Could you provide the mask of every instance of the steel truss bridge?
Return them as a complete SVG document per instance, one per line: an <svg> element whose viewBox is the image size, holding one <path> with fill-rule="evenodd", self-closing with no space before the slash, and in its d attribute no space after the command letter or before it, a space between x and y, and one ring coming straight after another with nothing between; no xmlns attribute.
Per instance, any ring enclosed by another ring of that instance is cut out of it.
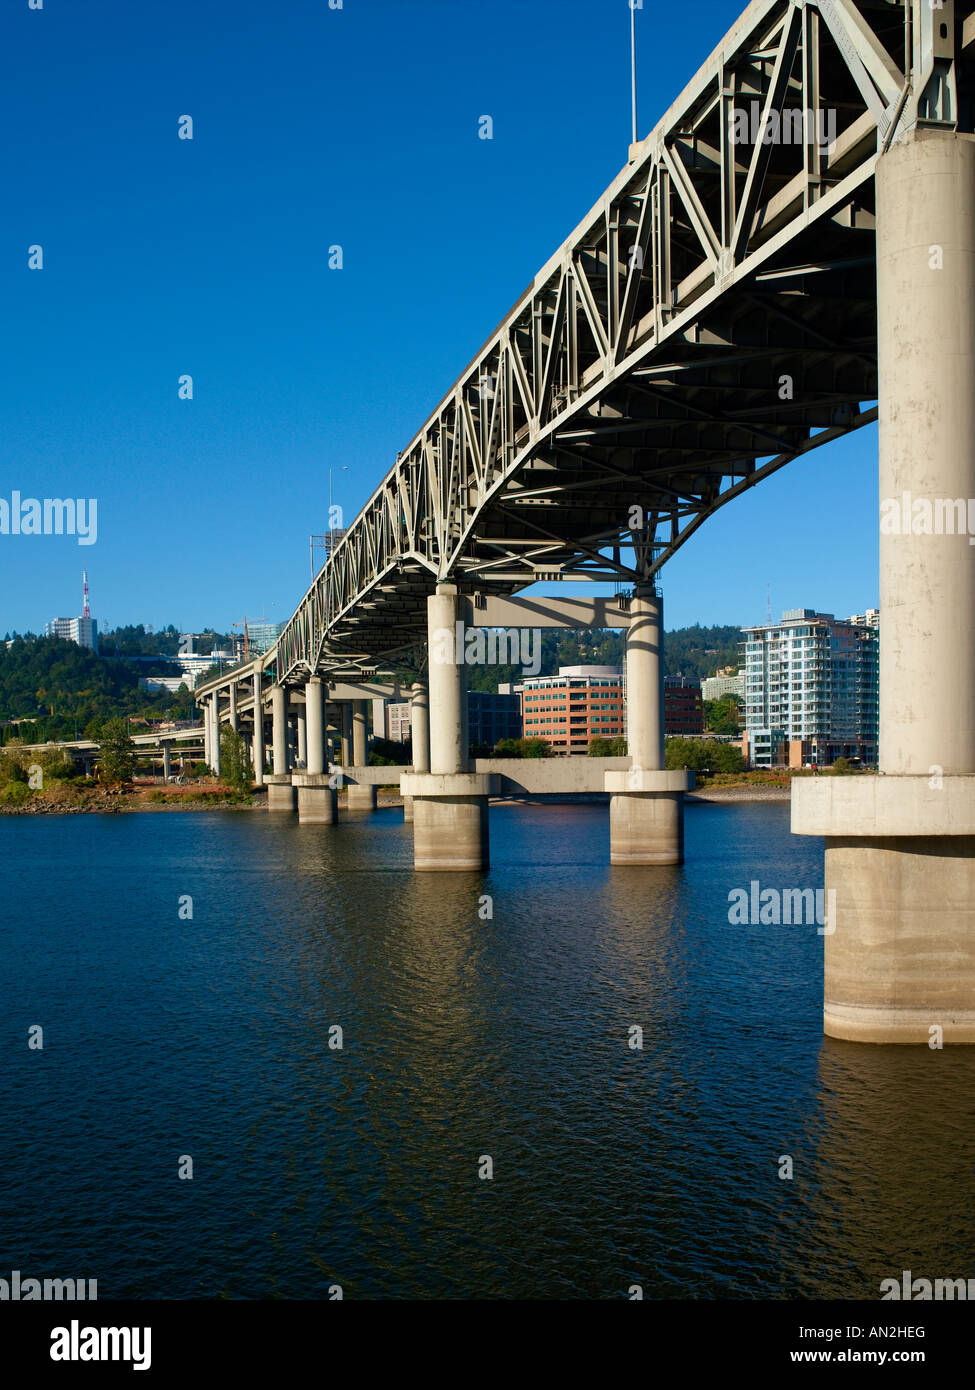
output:
<svg viewBox="0 0 975 1390"><path fill-rule="evenodd" d="M427 639L426 598L442 580L483 598L508 596L542 580L614 581L621 587L649 580L712 513L789 462L878 418L874 171L891 142L917 126L970 131L973 117L961 77L975 53L975 2L921 0L754 0L578 227L549 260L405 449L351 525L271 651L257 663L288 684L314 675L370 673L389 663L408 667ZM828 147L810 133L829 132Z"/></svg>

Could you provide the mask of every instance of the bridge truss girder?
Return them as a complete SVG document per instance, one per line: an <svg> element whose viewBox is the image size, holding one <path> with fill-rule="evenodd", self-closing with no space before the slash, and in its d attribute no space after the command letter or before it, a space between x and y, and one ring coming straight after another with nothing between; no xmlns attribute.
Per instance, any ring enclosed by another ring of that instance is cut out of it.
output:
<svg viewBox="0 0 975 1390"><path fill-rule="evenodd" d="M959 74L968 71L972 5L903 0L755 0L585 219L547 264L409 445L351 525L279 639L274 654L277 680L385 663L426 641L426 598L438 581L457 582L465 592L508 595L540 580L585 579L634 584L651 578L713 511L789 462L874 420L877 393L873 175L877 161L898 135L919 124L970 129L959 117ZM813 130L836 134L832 142L762 140L763 130L797 133L798 112Z"/></svg>

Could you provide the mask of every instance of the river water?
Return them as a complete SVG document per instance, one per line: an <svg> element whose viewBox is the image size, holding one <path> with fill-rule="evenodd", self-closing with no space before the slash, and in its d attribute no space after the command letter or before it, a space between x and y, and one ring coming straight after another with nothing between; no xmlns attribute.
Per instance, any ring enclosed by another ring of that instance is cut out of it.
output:
<svg viewBox="0 0 975 1390"><path fill-rule="evenodd" d="M822 842L790 836L787 804L688 806L686 864L680 869L610 869L605 807L502 806L491 809L492 869L484 875L413 874L410 831L397 808L345 818L338 827L299 827L293 818L230 812L0 818L4 883L0 904L0 1276L97 1278L99 1298L323 1298L338 1284L346 1298L623 1298L637 1284L646 1298L877 1298L881 1278L975 1276L975 1049L876 1048L822 1038L822 938L812 926L730 925L729 894L734 888L822 886ZM43 1027L43 1049L27 1046L32 1026Z"/></svg>

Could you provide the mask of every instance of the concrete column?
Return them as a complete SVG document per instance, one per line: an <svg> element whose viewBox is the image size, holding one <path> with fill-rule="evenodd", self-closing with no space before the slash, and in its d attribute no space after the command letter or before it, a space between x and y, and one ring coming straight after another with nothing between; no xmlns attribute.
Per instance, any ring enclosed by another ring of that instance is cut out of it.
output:
<svg viewBox="0 0 975 1390"><path fill-rule="evenodd" d="M413 684L411 694L411 715L412 765L415 773L426 773L430 771L430 744L429 699L426 684L418 681Z"/></svg>
<svg viewBox="0 0 975 1390"><path fill-rule="evenodd" d="M633 767L648 770L661 770L665 767L664 748L663 670L663 601L660 595L648 589L638 590L631 601L625 647L627 690L626 724L629 756Z"/></svg>
<svg viewBox="0 0 975 1390"><path fill-rule="evenodd" d="M328 749L325 722L325 705L323 685L321 679L313 678L305 686L306 769L292 774L297 796L298 819L300 824L332 824L338 821L337 791L327 770Z"/></svg>
<svg viewBox="0 0 975 1390"><path fill-rule="evenodd" d="M467 609L454 586L441 585L435 594L428 596L429 688L430 773L451 775L467 771L467 749L463 744L467 684L463 642L455 642L456 624L463 621Z"/></svg>
<svg viewBox="0 0 975 1390"><path fill-rule="evenodd" d="M256 672L253 679L254 721L253 748L253 758L255 778L255 783L259 787L264 785L264 744L263 721L262 684L261 674Z"/></svg>
<svg viewBox="0 0 975 1390"><path fill-rule="evenodd" d="M211 723L210 702L208 698L203 703L202 709L203 721L204 751L204 761L208 768L211 766L211 736L212 728Z"/></svg>
<svg viewBox="0 0 975 1390"><path fill-rule="evenodd" d="M443 584L428 599L430 772L412 772L401 777L403 798L413 797L414 863L416 870L480 870L489 863L488 798L491 787L491 775L469 772L466 739L466 673L463 637L457 641L458 624L464 624L469 614L469 601L462 598L455 586Z"/></svg>
<svg viewBox="0 0 975 1390"><path fill-rule="evenodd" d="M230 726L235 732L239 732L239 724L237 704L237 683L235 681L231 683L229 690L230 712L229 720Z"/></svg>
<svg viewBox="0 0 975 1390"><path fill-rule="evenodd" d="M413 684L411 694L411 723L412 771L418 774L428 774L430 769L429 704L428 692L425 682L418 681ZM414 820L413 797L404 795L404 821Z"/></svg>
<svg viewBox="0 0 975 1390"><path fill-rule="evenodd" d="M219 696L215 694L212 699L211 726L211 768L215 776L219 777L221 773L220 731L221 727L219 716Z"/></svg>
<svg viewBox="0 0 975 1390"><path fill-rule="evenodd" d="M297 727L297 760L300 765L307 766L307 716L306 707L299 706L296 713Z"/></svg>
<svg viewBox="0 0 975 1390"><path fill-rule="evenodd" d="M326 769L323 686L320 679L311 679L306 683L305 692L306 701L305 730L305 748L303 752L308 774L322 774Z"/></svg>
<svg viewBox="0 0 975 1390"><path fill-rule="evenodd" d="M348 769L353 765L352 742L352 712L349 702L341 702L341 755L342 767Z"/></svg>
<svg viewBox="0 0 975 1390"><path fill-rule="evenodd" d="M877 243L880 413L880 769L885 773L929 776L934 766L949 774L975 774L975 714L969 679L975 671L975 553L967 538L968 498L975 498L975 243L971 219L975 214L974 147L970 137L950 136L931 130L891 149L877 167L878 220ZM938 522L937 499L950 499L952 534L911 534L913 503L920 500ZM960 526L954 514L953 499L966 499ZM940 250L944 267L930 268Z"/></svg>
<svg viewBox="0 0 975 1390"><path fill-rule="evenodd" d="M352 714L352 756L353 766L357 768L366 768L368 761L368 720L371 706L368 701L358 700L353 703ZM377 803L377 790L375 786L348 782L348 803L349 810L375 810Z"/></svg>
<svg viewBox="0 0 975 1390"><path fill-rule="evenodd" d="M272 724L273 774L266 776L265 781L268 788L268 812L284 811L289 812L296 810L295 790L287 763L287 700L285 688L276 682L271 688Z"/></svg>
<svg viewBox="0 0 975 1390"><path fill-rule="evenodd" d="M162 741L163 772L164 782L168 782L171 774L170 753L170 746L168 742Z"/></svg>
<svg viewBox="0 0 975 1390"><path fill-rule="evenodd" d="M683 863L683 827L684 793L692 783L692 774L665 772L663 689L663 600L652 585L636 589L630 605L626 639L627 714L627 744L631 767L625 772L605 773L606 790L610 792L610 864L624 866L671 865Z"/></svg>
<svg viewBox="0 0 975 1390"><path fill-rule="evenodd" d="M353 742L353 764L358 767L367 765L367 752L368 736L367 732L368 702L357 699L353 705L352 720Z"/></svg>
<svg viewBox="0 0 975 1390"><path fill-rule="evenodd" d="M866 1042L928 1043L939 1025L944 1043L975 1043L975 710L970 693L975 666L975 552L968 535L975 486L975 137L919 128L880 156L876 169L880 457L880 776L793 781L793 831L826 836L826 891L824 1025L827 1035Z"/></svg>
<svg viewBox="0 0 975 1390"><path fill-rule="evenodd" d="M272 753L274 774L281 774L287 772L287 732L286 709L286 692L282 686L276 683L271 688L272 737Z"/></svg>

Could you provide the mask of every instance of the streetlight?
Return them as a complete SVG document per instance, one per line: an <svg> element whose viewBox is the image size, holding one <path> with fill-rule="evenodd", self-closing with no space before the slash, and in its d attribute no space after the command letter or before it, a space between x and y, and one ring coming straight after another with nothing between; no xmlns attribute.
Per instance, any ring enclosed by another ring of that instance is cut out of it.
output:
<svg viewBox="0 0 975 1390"><path fill-rule="evenodd" d="M330 466L329 473L329 512L328 517L329 527L328 534L329 540L326 552L326 564L334 551L334 544L332 518L332 478L335 468ZM329 619L329 586L326 578L325 592L326 604L325 620L327 630ZM339 471L348 471L349 466L343 465L339 467Z"/></svg>
<svg viewBox="0 0 975 1390"><path fill-rule="evenodd" d="M636 63L635 20L636 0L630 0L631 68L632 112L632 141L635 146L638 140L637 99ZM640 6L642 9L642 0Z"/></svg>
<svg viewBox="0 0 975 1390"><path fill-rule="evenodd" d="M329 537L331 538L333 530L332 521L332 477L335 470L332 466L329 470ZM348 471L349 465L341 465L339 471ZM331 542L328 550L331 551Z"/></svg>

